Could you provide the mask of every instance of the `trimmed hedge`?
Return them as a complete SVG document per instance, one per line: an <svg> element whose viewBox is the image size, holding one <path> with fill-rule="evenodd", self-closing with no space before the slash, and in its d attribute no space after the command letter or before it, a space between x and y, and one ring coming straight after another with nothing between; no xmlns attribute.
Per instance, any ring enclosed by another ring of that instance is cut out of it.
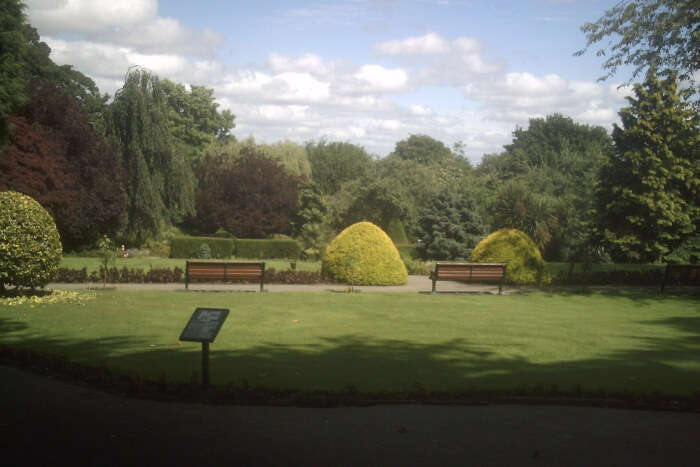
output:
<svg viewBox="0 0 700 467"><path fill-rule="evenodd" d="M408 275L406 267L401 259L398 251L387 234L375 225L369 222L359 222L343 230L326 248L322 262L322 273L340 282L359 285L401 285L407 282Z"/></svg>
<svg viewBox="0 0 700 467"><path fill-rule="evenodd" d="M515 229L501 229L492 233L479 243L473 251L470 261L478 263L492 263L503 262L508 263L506 273L505 283L510 284L524 285L531 284L542 285L550 283L551 279L548 267L534 242L522 231Z"/></svg>
<svg viewBox="0 0 700 467"><path fill-rule="evenodd" d="M185 236L181 237L174 237L171 241L171 258L199 258L201 248L205 243L209 248L211 258L220 259L226 259L230 258L235 254L236 244L236 240L229 238L203 237L194 237Z"/></svg>
<svg viewBox="0 0 700 467"><path fill-rule="evenodd" d="M58 271L62 255L62 247L59 234L53 218L37 201L26 195L12 191L0 192L0 289L4 290L4 284L20 287L30 287L43 286L54 278Z"/></svg>
<svg viewBox="0 0 700 467"><path fill-rule="evenodd" d="M236 244L236 256L240 258L255 259L299 259L301 254L301 250L298 243L294 240L286 239L237 239Z"/></svg>

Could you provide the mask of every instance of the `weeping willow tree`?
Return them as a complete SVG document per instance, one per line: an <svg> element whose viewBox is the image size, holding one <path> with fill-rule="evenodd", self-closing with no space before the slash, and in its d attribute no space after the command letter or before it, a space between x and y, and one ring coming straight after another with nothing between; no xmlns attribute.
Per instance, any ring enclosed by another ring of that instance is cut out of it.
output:
<svg viewBox="0 0 700 467"><path fill-rule="evenodd" d="M123 87L117 91L108 114L108 126L110 134L118 141L125 174L125 180L128 203L125 236L128 241L140 244L156 236L168 225L180 221L186 216L194 214L194 179L191 168L173 140L168 129L166 96L156 76L141 68L133 68L127 73Z"/></svg>

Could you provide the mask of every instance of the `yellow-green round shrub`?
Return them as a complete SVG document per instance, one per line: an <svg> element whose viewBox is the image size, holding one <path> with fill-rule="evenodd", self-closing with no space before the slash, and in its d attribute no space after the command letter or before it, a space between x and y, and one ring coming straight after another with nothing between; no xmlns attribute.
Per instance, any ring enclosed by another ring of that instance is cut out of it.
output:
<svg viewBox="0 0 700 467"><path fill-rule="evenodd" d="M543 259L535 243L523 232L516 229L501 229L492 233L480 242L473 251L471 257L472 262L488 263L507 262L506 277L505 283L523 285L530 284L543 285L551 281L547 264Z"/></svg>
<svg viewBox="0 0 700 467"><path fill-rule="evenodd" d="M370 222L360 222L350 226L341 232L326 248L322 262L322 269L324 274L339 281L360 285L401 285L406 283L408 275L406 268L397 250L392 241L384 231Z"/></svg>
<svg viewBox="0 0 700 467"><path fill-rule="evenodd" d="M5 285L24 287L43 286L57 275L62 255L62 247L55 223L50 214L33 198L13 191L0 192L0 290Z"/></svg>

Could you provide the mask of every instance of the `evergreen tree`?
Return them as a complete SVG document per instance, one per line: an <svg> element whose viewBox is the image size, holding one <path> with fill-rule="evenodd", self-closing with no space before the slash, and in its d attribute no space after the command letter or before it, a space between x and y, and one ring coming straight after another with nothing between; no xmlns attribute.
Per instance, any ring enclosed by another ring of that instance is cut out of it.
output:
<svg viewBox="0 0 700 467"><path fill-rule="evenodd" d="M596 227L594 233L608 248L614 259L626 259L636 261L658 261L700 229L700 118L690 105L682 100L677 88L675 75L661 81L651 69L643 84L636 84L634 88L635 97L627 97L630 105L619 112L623 127L615 126L613 132L615 150L602 167L596 193Z"/></svg>
<svg viewBox="0 0 700 467"><path fill-rule="evenodd" d="M161 88L157 77L144 70L138 68L128 71L124 86L116 93L108 114L108 129L112 136L119 142L128 200L125 235L128 240L140 244L157 235L168 225L194 213L194 178L190 167L184 159L182 153L177 151L168 127L166 95Z"/></svg>
<svg viewBox="0 0 700 467"><path fill-rule="evenodd" d="M418 248L419 253L424 259L435 260L446 260L467 259L471 255L471 251L486 234L486 228L482 219L479 215L474 201L469 193L456 194L444 189L432 202L419 219L416 235L419 241Z"/></svg>

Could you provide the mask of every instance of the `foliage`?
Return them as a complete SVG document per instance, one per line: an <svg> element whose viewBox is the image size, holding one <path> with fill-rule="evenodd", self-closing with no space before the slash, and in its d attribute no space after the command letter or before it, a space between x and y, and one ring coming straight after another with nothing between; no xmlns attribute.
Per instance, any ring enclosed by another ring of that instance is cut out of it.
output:
<svg viewBox="0 0 700 467"><path fill-rule="evenodd" d="M503 185L498 191L491 209L493 220L492 224L494 228L509 228L521 230L530 236L541 250L545 248L552 238L559 226L559 218L557 214L558 202L547 195L539 195L531 191L524 183L517 181L510 181Z"/></svg>
<svg viewBox="0 0 700 467"><path fill-rule="evenodd" d="M684 240L697 234L700 224L700 116L681 100L674 77L659 81L652 69L643 84L634 85L635 97L627 97L630 105L619 111L623 127L615 126L613 132L615 152L606 162L600 173L600 180L596 190L596 223L594 233L608 249L613 258L644 262L659 260L679 246Z"/></svg>
<svg viewBox="0 0 700 467"><path fill-rule="evenodd" d="M110 134L119 142L122 162L125 169L125 183L127 195L127 216L125 235L130 243L140 244L157 235L171 223L179 222L186 216L194 214L194 177L181 152L177 151L171 135L167 117L168 113L167 97L157 77L144 70L136 68L127 73L124 85L116 94L108 115L108 126Z"/></svg>
<svg viewBox="0 0 700 467"><path fill-rule="evenodd" d="M312 179L318 186L323 194L332 195L339 191L342 184L365 176L371 168L372 160L364 148L350 143L340 142L328 142L322 139L318 142L310 142L305 145L311 167Z"/></svg>
<svg viewBox="0 0 700 467"><path fill-rule="evenodd" d="M326 248L322 263L322 268L324 275L328 275L336 280L356 285L400 285L407 282L407 271L396 248L390 238L377 226L369 222L361 222L352 225L341 232Z"/></svg>
<svg viewBox="0 0 700 467"><path fill-rule="evenodd" d="M386 231L387 235L391 238L395 245L408 243L409 241L406 234L403 223L398 219L392 219L386 227Z"/></svg>
<svg viewBox="0 0 700 467"><path fill-rule="evenodd" d="M397 185L391 178L384 178L373 172L369 172L365 177L346 183L330 200L330 208L329 221L332 227L339 230L351 224L366 220L385 228L391 223L404 218L408 212L410 201L408 194L401 185Z"/></svg>
<svg viewBox="0 0 700 467"><path fill-rule="evenodd" d="M259 144L258 149L271 158L276 160L290 173L307 179L311 179L311 167L305 147L289 140L285 140L272 144Z"/></svg>
<svg viewBox="0 0 700 467"><path fill-rule="evenodd" d="M323 233L324 229L323 225L326 220L328 209L326 201L324 200L318 187L314 182L305 182L300 185L298 207L296 211L292 214L290 222L290 233L294 236L299 237L304 250L312 249L319 251L325 246Z"/></svg>
<svg viewBox="0 0 700 467"><path fill-rule="evenodd" d="M15 129L9 144L5 147L0 164L0 189L10 189L24 193L34 198L53 214L65 249L76 249L81 246L94 244L103 232L113 235L120 229L126 201L122 186L122 171L117 148L102 136L92 131L88 117L78 102L59 87L51 83L36 81L29 86L29 100L16 116L12 117Z"/></svg>
<svg viewBox="0 0 700 467"><path fill-rule="evenodd" d="M585 225L591 221L590 212L593 207L593 189L602 161L612 152L612 141L603 128L576 123L570 118L557 113L546 117L530 119L528 129L515 128L513 141L503 154L495 155L486 155L476 170L479 182L495 195L485 199L482 205L488 207L487 212L494 227L512 226L528 232L542 248L546 258L557 260L575 260L594 259L597 255L598 248L585 233Z"/></svg>
<svg viewBox="0 0 700 467"><path fill-rule="evenodd" d="M229 137L229 131L235 127L233 114L228 110L218 111L219 104L215 102L214 90L203 86L191 85L189 91L182 83L175 83L167 79L159 82L167 102L167 116L170 132L174 140L185 146L185 152L191 156L199 156L204 146Z"/></svg>
<svg viewBox="0 0 700 467"><path fill-rule="evenodd" d="M575 53L580 56L591 46L602 41L606 38L611 38L606 47L601 47L595 55L607 57L603 65L607 73L602 79L612 77L622 65L631 65L635 67L632 80L650 68L657 68L667 77L678 74L680 79L687 80L693 85L695 72L700 68L700 36L697 31L700 20L700 9L696 0L624 0L609 9L595 23L586 23L580 28L587 36L587 47Z"/></svg>
<svg viewBox="0 0 700 467"><path fill-rule="evenodd" d="M105 127L104 116L109 96L101 93L92 79L68 65L57 65L50 58L51 50L46 43L41 41L38 32L30 25L25 23L23 33L27 45L24 58L24 72L25 82L30 83L38 82L43 85L50 84L56 87L79 103L82 111L86 114L91 126L95 133L100 135L104 133Z"/></svg>
<svg viewBox="0 0 700 467"><path fill-rule="evenodd" d="M529 284L543 285L551 281L549 270L536 245L525 233L515 229L500 229L490 234L477 245L472 254L470 260L479 263L495 263L502 262L507 263L505 283L524 285Z"/></svg>
<svg viewBox="0 0 700 467"><path fill-rule="evenodd" d="M103 281L103 287L106 287L107 277L106 272L110 265L114 265L116 262L116 249L114 244L108 236L104 235L98 242L97 247L97 255L100 261L100 263L104 272Z"/></svg>
<svg viewBox="0 0 700 467"><path fill-rule="evenodd" d="M412 161L425 165L439 165L454 157L450 149L441 142L427 135L415 134L396 143L394 151L391 155L395 156L403 160Z"/></svg>
<svg viewBox="0 0 700 467"><path fill-rule="evenodd" d="M448 260L465 259L470 255L471 251L487 232L483 221L469 192L464 192L457 194L444 189L440 194L431 200L419 219L415 234L418 241L417 250L422 259L429 260Z"/></svg>
<svg viewBox="0 0 700 467"><path fill-rule="evenodd" d="M236 256L241 258L260 259L275 259L280 258L299 259L301 254L301 250L298 243L294 240L288 239L238 239L236 243Z"/></svg>
<svg viewBox="0 0 700 467"><path fill-rule="evenodd" d="M203 244L207 244L210 251L210 257L220 259L226 259L234 256L236 245L234 239L207 237L173 237L171 240L171 258L198 258Z"/></svg>
<svg viewBox="0 0 700 467"><path fill-rule="evenodd" d="M239 237L261 238L273 233L283 233L289 230L291 218L297 208L299 193L299 179L289 173L276 161L258 153L254 148L243 148L241 157L234 161L221 157L206 157L197 165L196 174L199 182L197 189L197 216L188 223L198 226L203 233L213 233L221 227Z"/></svg>
<svg viewBox="0 0 700 467"><path fill-rule="evenodd" d="M47 293L35 294L16 294L4 297L0 297L0 306L15 306L28 305L32 307L38 305L69 304L83 306L90 300L96 298L96 294L90 291L64 290L54 290Z"/></svg>
<svg viewBox="0 0 700 467"><path fill-rule="evenodd" d="M24 80L22 79L23 71L23 59L26 47L22 31L24 22L23 5L19 0L4 0L0 9L0 151L6 142L10 132L10 125L8 118L25 100Z"/></svg>
<svg viewBox="0 0 700 467"><path fill-rule="evenodd" d="M59 235L52 217L40 204L30 197L13 191L0 192L0 289L4 290L4 284L20 287L30 287L43 286L56 276L61 259L62 251Z"/></svg>

